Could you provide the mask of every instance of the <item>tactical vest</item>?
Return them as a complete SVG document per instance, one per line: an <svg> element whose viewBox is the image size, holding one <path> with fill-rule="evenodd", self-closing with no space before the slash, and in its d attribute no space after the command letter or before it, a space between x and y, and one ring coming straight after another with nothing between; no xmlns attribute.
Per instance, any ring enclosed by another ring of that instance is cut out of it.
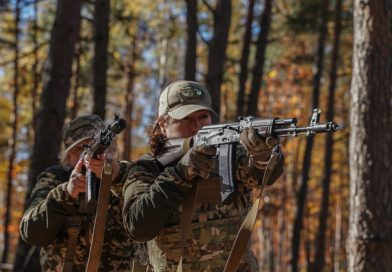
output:
<svg viewBox="0 0 392 272"><path fill-rule="evenodd" d="M105 235L105 242L103 250L105 257L100 260L107 271L128 271L132 266L132 259L138 259L145 262L147 257L145 253L145 249L143 244L133 243L126 233L121 224L122 220L120 197L111 197L110 202L109 213L107 219L107 229ZM40 249L40 260L43 271L61 271L65 256L68 238L65 227L54 240L48 245ZM88 254L89 244L87 237L88 231L85 220L80 230L80 234L77 241L76 255L74 261L73 271L85 271L86 267L86 259ZM46 171L54 174L59 181L66 182L69 178L73 168L59 165L48 168ZM116 192L121 190L119 185Z"/></svg>
<svg viewBox="0 0 392 272"><path fill-rule="evenodd" d="M250 207L250 195L245 193L239 195L228 205L224 205L220 204L220 186L218 177L213 175L211 178L202 181L198 183L198 192L196 200L196 208L193 214L192 222L186 233L185 245L183 255L181 253L180 232L181 234L180 222L181 206L178 212L174 213L170 221L172 225L163 229L154 239L148 242L148 251L151 265L153 266L155 272L175 272L180 259L182 255L183 259L183 272L222 272L237 234L242 222ZM259 271L256 259L249 249L243 258L238 271L251 272Z"/></svg>

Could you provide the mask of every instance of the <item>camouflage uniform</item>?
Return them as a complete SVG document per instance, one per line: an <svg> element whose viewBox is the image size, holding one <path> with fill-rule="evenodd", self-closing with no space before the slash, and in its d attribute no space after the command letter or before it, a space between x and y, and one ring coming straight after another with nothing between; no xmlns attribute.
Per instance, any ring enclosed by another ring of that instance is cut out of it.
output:
<svg viewBox="0 0 392 272"><path fill-rule="evenodd" d="M135 241L148 241L149 258L155 272L175 271L181 255L180 238L180 227L179 227L182 204L192 187L189 182L184 181L178 174L174 167L175 163L166 167L162 167L159 162L149 155L145 155L133 164L124 187L124 207L123 214L126 228ZM185 247L183 268L184 272L198 271L209 272L221 272L223 269L240 226L251 205L251 189L259 186L264 172L251 165L244 149L239 146L236 156L236 175L238 182L240 194L234 198L232 202L227 205L198 201L193 216L192 223L188 231ZM249 248L242 261L238 270L242 272L246 271L253 272L258 271L257 261ZM284 160L283 155L274 170L271 181L273 182L281 175ZM199 185L207 182L215 176L212 172L209 179L198 181Z"/></svg>
<svg viewBox="0 0 392 272"><path fill-rule="evenodd" d="M72 214L77 213L78 207L78 201L71 198L66 190L67 182L72 171L72 167L60 165L49 168L39 175L37 183L32 193L30 206L23 217L20 226L21 237L28 243L41 247L40 256L42 271L61 271L67 247L67 222ZM111 194L107 219L105 237L103 246L99 271L130 271L132 266L132 261L137 260L142 263L147 263L147 258L145 245L132 242L123 227L123 223L121 211L122 203L121 191L126 174L130 167L130 164L126 162L120 162L120 172L118 178L112 182ZM91 227L94 217L83 221L80 231L77 249L75 253L74 264L74 271L85 271L86 263L88 256L89 246L88 237L92 237L88 233L87 222L90 222Z"/></svg>

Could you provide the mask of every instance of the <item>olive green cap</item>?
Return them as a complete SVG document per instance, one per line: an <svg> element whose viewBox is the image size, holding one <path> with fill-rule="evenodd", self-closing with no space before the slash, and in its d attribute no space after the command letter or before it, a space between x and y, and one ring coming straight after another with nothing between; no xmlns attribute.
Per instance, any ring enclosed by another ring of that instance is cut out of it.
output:
<svg viewBox="0 0 392 272"><path fill-rule="evenodd" d="M175 119L180 120L192 113L199 110L207 110L216 116L216 113L213 111L212 106L210 94L206 88L198 83L191 81L180 80L172 83L164 89L160 96L159 103L159 108L158 112L159 116L166 114Z"/></svg>
<svg viewBox="0 0 392 272"><path fill-rule="evenodd" d="M97 132L105 127L103 120L99 116L95 115L84 115L76 118L71 121L64 126L63 131L63 138L65 150L65 153L69 152L75 146L86 139L93 138Z"/></svg>

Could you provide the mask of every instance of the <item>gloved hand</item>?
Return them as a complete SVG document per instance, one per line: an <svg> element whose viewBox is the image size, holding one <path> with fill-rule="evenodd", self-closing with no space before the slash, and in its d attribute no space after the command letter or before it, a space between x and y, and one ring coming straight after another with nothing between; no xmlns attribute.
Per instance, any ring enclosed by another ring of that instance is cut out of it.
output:
<svg viewBox="0 0 392 272"><path fill-rule="evenodd" d="M240 136L240 142L244 147L253 162L261 162L268 161L271 155L273 147L278 144L278 139L271 137L264 138L260 136L257 132L257 130L251 127L252 128L245 128Z"/></svg>
<svg viewBox="0 0 392 272"><path fill-rule="evenodd" d="M194 178L199 177L204 178L208 178L209 174L215 167L215 158L213 158L216 154L216 147L211 146L200 145L202 146L196 146L191 148L181 159L175 167L177 171L182 178L187 181L192 181Z"/></svg>
<svg viewBox="0 0 392 272"><path fill-rule="evenodd" d="M68 193L73 199L77 199L79 194L85 192L86 188L86 178L84 174L82 174L83 162L83 158L78 161L78 162L72 172L68 182L67 185L66 189Z"/></svg>

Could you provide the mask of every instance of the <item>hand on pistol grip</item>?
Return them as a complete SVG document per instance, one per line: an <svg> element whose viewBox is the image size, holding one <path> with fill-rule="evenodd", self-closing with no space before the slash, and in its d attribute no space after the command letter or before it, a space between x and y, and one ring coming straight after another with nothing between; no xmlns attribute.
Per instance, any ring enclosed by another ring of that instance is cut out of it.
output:
<svg viewBox="0 0 392 272"><path fill-rule="evenodd" d="M199 177L204 179L209 177L209 173L215 168L216 159L215 161L216 148L212 146L200 145L202 146L196 146L191 148L181 159L175 167L178 172L183 179L191 182L194 178Z"/></svg>
<svg viewBox="0 0 392 272"><path fill-rule="evenodd" d="M245 128L240 136L240 142L247 152L253 163L257 165L257 162L264 162L268 161L272 153L273 147L279 143L278 139L271 137L264 138L258 134L257 130L251 127L252 128Z"/></svg>

